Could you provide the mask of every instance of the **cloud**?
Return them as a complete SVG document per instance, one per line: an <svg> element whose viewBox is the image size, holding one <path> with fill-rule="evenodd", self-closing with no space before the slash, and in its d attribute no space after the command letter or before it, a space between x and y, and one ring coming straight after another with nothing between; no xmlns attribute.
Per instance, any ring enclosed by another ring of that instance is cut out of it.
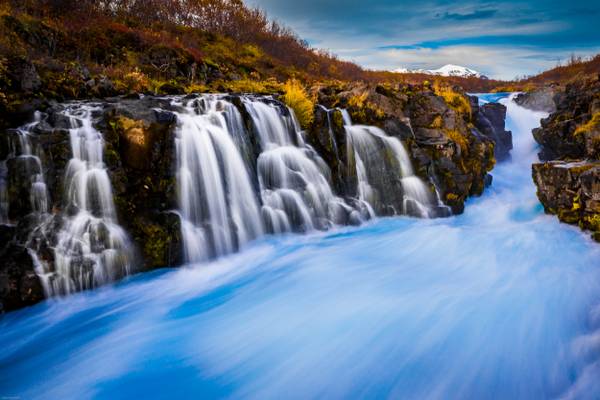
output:
<svg viewBox="0 0 600 400"><path fill-rule="evenodd" d="M566 49L556 52L544 52L534 48L518 48L506 46L495 46L491 47L481 46L458 45L436 48L386 49L373 52L356 53L352 56L360 63L371 69L395 69L400 67L434 69L448 63L469 66L493 78L509 80L519 76L534 74L556 66L559 61L567 59L571 53L571 49ZM589 55L600 52L600 46L590 49L576 49L576 54Z"/></svg>
<svg viewBox="0 0 600 400"><path fill-rule="evenodd" d="M497 14L498 10L491 9L493 10L480 10L469 13L464 14L456 13L449 13L447 12L439 17L451 20L456 20L460 21L482 19L491 18Z"/></svg>
<svg viewBox="0 0 600 400"><path fill-rule="evenodd" d="M262 7L271 15L293 28L302 37L310 39L311 45L334 52L344 59L357 62L369 68L393 69L403 66L409 67L436 68L447 63L466 64L494 77L512 78L515 74L532 74L554 65L558 59L563 59L571 53L588 54L600 48L600 32L597 28L600 10L591 6L589 0L475 0L372 0L368 3L363 0L247 0L250 4ZM471 53L465 54L464 49L470 49ZM456 59L457 53L465 57ZM482 56L494 61L487 62Z"/></svg>

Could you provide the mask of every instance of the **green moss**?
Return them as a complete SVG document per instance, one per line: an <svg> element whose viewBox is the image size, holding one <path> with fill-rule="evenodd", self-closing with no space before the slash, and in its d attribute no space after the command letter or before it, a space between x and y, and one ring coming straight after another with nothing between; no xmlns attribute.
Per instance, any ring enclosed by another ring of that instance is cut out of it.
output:
<svg viewBox="0 0 600 400"><path fill-rule="evenodd" d="M147 224L142 224L140 227L143 234L143 243L142 250L147 267L154 268L168 265L169 259L169 249L171 241L171 237L164 227L154 224L149 223Z"/></svg>

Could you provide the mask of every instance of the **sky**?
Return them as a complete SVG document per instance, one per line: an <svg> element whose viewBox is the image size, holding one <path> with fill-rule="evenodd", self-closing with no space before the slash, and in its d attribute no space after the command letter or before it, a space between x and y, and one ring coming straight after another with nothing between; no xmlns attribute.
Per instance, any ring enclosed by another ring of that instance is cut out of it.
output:
<svg viewBox="0 0 600 400"><path fill-rule="evenodd" d="M587 56L600 52L600 0L531 0L527 1L433 0L408 1L403 0L245 0L248 5L261 7L272 17L292 28L313 47L329 50L346 60L351 60L369 69L393 70L401 67L435 69L447 64L458 64L478 70L491 78L512 79L518 76L531 75L553 67L569 58L571 54Z"/></svg>

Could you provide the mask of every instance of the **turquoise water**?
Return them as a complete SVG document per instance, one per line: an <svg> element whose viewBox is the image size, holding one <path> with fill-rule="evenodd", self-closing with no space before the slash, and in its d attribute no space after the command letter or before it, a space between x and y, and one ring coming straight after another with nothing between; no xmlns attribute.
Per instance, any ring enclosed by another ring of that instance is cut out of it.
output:
<svg viewBox="0 0 600 400"><path fill-rule="evenodd" d="M508 124L514 135L513 160L495 167L493 184L482 197L470 200L465 214L447 219L421 220L404 217L381 219L364 226L304 236L271 237L251 244L243 252L212 263L139 275L119 284L45 303L0 318L0 396L52 399L191 398L410 398L477 399L600 398L600 247L579 230L545 215L535 195L530 166L536 151L530 132L542 116L503 100L509 107Z"/></svg>

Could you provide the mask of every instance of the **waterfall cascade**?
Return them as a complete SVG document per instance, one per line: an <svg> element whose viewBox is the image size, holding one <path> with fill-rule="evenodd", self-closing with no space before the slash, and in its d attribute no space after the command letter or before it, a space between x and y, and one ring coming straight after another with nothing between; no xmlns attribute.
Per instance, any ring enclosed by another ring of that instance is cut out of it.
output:
<svg viewBox="0 0 600 400"><path fill-rule="evenodd" d="M36 225L26 243L47 296L66 294L100 285L130 273L131 263L131 246L124 230L118 225L110 180L103 161L103 137L92 125L92 112L97 108L88 104L70 104L61 112L70 122L69 134L72 156L66 167L63 184L64 200L59 212L51 214L49 197L44 175L42 151L35 143L36 128L42 121L42 113L36 113L34 121L9 133L10 156L0 164L0 223L11 223L7 189L10 182L13 187L24 187L8 180L26 178L25 192L29 193L30 206L29 213L36 217ZM38 257L39 247L50 247L52 263L45 257Z"/></svg>
<svg viewBox="0 0 600 400"><path fill-rule="evenodd" d="M77 104L66 108L64 115L69 118L70 127L69 131L72 157L67 166L64 179L65 207L66 214L62 228L58 233L54 253L55 261L54 270L50 279L49 294L64 294L90 288L112 281L131 272L131 247L127 235L117 222L111 183L103 159L104 140L101 134L93 126L92 114L96 109L93 105Z"/></svg>
<svg viewBox="0 0 600 400"><path fill-rule="evenodd" d="M387 210L382 210L388 205L393 208L393 215L402 213L423 217L440 215L435 193L414 174L409 156L399 140L388 136L377 127L352 125L348 114L344 112L347 135L348 152L352 154L357 176L357 198L336 194L332 188L331 171L323 159L306 141L292 110L269 97L243 96L237 102L225 95L205 95L197 98L175 99L172 104L178 109L176 138L178 191L185 253L187 261L200 261L233 252L245 243L265 233L303 232L315 229L324 230L336 225L357 224ZM377 175L390 177L397 183L397 191L386 193L390 188L383 186L383 182L372 182L371 177Z"/></svg>
<svg viewBox="0 0 600 400"><path fill-rule="evenodd" d="M269 99L243 97L242 108L250 116L252 127L245 126L240 110L223 95L207 95L200 98L173 102L179 107L176 142L180 211L185 254L188 261L198 261L233 252L245 243L265 233L278 233L327 228L333 224L343 224L345 215L353 211L339 198L334 195L328 180L329 170L316 152L305 143L292 112Z"/></svg>
<svg viewBox="0 0 600 400"><path fill-rule="evenodd" d="M336 167L335 176L317 150L312 146L314 137L306 137L291 109L269 96L202 95L172 98L158 107L174 113L178 210L180 216L184 256L187 262L205 261L237 251L247 243L263 235L328 229L334 226L357 225L378 215L407 214L422 217L440 216L434 190L414 174L409 156L402 142L376 127L352 124L348 113L344 112L345 146L338 146L331 131L337 159L348 163L345 173ZM47 295L61 295L90 288L112 281L130 273L132 266L132 246L125 231L118 224L109 173L103 161L104 137L94 126L96 116L104 109L101 103L67 103L53 111L53 120L59 120L69 137L71 157L64 169L62 199L51 204L44 179L43 156L36 135L53 129L47 117L38 112L33 122L13 131L10 158L0 163L0 224L10 220L8 187L14 189L14 162L21 163L20 171L27 170L27 192L30 197L29 213L39 216L27 244Z"/></svg>
<svg viewBox="0 0 600 400"><path fill-rule="evenodd" d="M9 153L7 158L0 163L0 223L7 224L11 222L9 216L9 205L7 189L8 188L9 172L8 163L12 164L12 170L21 172L17 175L12 176L12 179L23 179L27 182L18 186L26 187L29 194L30 211L37 215L48 213L49 201L48 192L45 181L43 167L41 159L42 150L32 142L33 129L39 124L41 117L40 113L36 112L34 116L34 121L9 132Z"/></svg>
<svg viewBox="0 0 600 400"><path fill-rule="evenodd" d="M249 174L249 167L240 153L239 146L244 138L240 133L244 131L242 120L236 108L231 103L213 96L208 96L182 105L182 111L177 113L178 123L176 138L178 191L185 254L188 261L198 261L232 252L245 243L263 233L264 229L260 215L258 203ZM239 139L237 146L234 137Z"/></svg>
<svg viewBox="0 0 600 400"><path fill-rule="evenodd" d="M345 128L347 135L348 154L354 159L358 181L358 188L359 198L370 205L371 209L380 208L388 204L394 204L393 200L400 200L401 210L393 210L395 214L408 214L426 218L433 215L433 208L436 204L432 191L421 179L414 174L411 161L405 148L401 141L394 137L390 137L381 129L373 126L353 125L348 112L343 110ZM392 181L399 179L398 192L393 194L395 199L385 200L386 192L393 189L394 185L388 186L389 182L380 181L375 189L369 180L369 173L389 175L391 170Z"/></svg>

